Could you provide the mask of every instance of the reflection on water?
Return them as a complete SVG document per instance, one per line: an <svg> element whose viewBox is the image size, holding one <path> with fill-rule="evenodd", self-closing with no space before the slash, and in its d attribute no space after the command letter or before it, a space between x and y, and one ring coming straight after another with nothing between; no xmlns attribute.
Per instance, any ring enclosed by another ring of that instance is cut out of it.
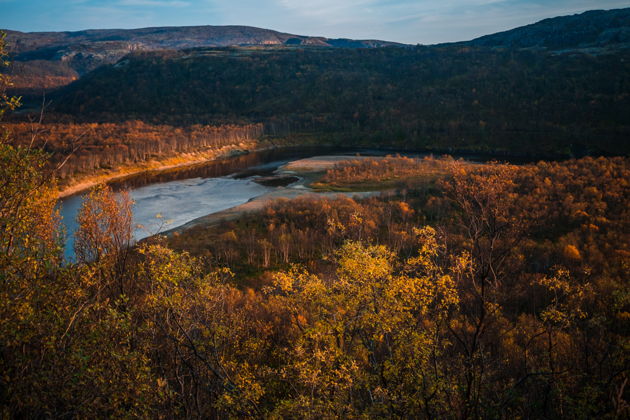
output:
<svg viewBox="0 0 630 420"><path fill-rule="evenodd" d="M221 211L244 203L253 198L268 192L271 188L260 185L250 180L226 178L196 178L151 185L132 190L131 195L135 203L134 208L134 221L138 226L133 236L138 240L184 224L199 217ZM159 213L160 217L156 218Z"/></svg>
<svg viewBox="0 0 630 420"><path fill-rule="evenodd" d="M114 189L129 189L134 203L134 238L138 240L182 225L194 219L240 205L273 189L272 187L261 185L252 181L249 177L269 174L288 161L330 152L337 149L317 147L319 148L289 148L264 151L208 162L204 164L170 171L144 173L111 183ZM60 200L59 207L66 233L65 256L70 262L74 257L74 234L78 228L76 217L83 201L85 195L79 194Z"/></svg>
<svg viewBox="0 0 630 420"><path fill-rule="evenodd" d="M272 189L270 186L265 186L252 182L250 177L269 175L280 166L290 161L315 156L335 154L344 154L383 155L397 151L369 150L362 150L334 147L294 147L274 149L211 161L188 167L159 172L147 172L109 183L115 189L130 189L134 202L134 224L143 226L135 229L134 238L140 239L184 224L194 219L242 204ZM74 256L74 233L77 228L76 217L83 200L83 195L75 195L61 200L59 206L67 236L65 254L67 259L72 260ZM481 161L488 159L480 156L466 156L470 159ZM403 153L409 156L424 156L427 154Z"/></svg>
<svg viewBox="0 0 630 420"><path fill-rule="evenodd" d="M221 178L195 178L154 184L130 190L130 194L134 204L133 212L134 234L134 239L138 240L182 225L197 218L242 204L271 190L273 188L264 186L247 179ZM63 201L60 209L66 229L67 237L65 255L67 259L72 260L74 253L74 234L78 226L76 218L84 197L77 195Z"/></svg>
<svg viewBox="0 0 630 420"><path fill-rule="evenodd" d="M115 181L109 184L115 189L128 188L136 188L151 184L194 178L215 178L235 174L234 178L242 178L251 176L268 174L289 161L322 154L337 153L350 153L350 149L342 149L338 147L287 147L254 152L232 157L219 159L181 168L164 171L151 171L131 176L122 180Z"/></svg>

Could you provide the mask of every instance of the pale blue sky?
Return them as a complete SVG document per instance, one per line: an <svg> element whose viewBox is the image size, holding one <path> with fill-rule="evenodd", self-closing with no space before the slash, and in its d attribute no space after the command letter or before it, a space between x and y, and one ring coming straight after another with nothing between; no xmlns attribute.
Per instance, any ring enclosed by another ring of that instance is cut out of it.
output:
<svg viewBox="0 0 630 420"><path fill-rule="evenodd" d="M436 1L422 0L0 0L0 28L27 31L54 31L109 28L133 28L153 26L214 25L249 25L297 34L364 39L368 38L422 44L464 40L534 22L549 17L576 13L588 10L630 7L630 0L440 0Z"/></svg>

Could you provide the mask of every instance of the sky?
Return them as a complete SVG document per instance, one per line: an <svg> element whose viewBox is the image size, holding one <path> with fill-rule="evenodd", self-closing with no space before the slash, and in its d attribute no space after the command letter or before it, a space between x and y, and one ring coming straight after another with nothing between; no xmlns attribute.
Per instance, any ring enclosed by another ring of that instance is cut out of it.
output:
<svg viewBox="0 0 630 420"><path fill-rule="evenodd" d="M545 18L577 13L588 10L630 7L630 0L391 0L0 0L0 28L24 31L71 31L87 29L128 28L159 26L216 25L242 25L253 26L301 35L322 36L332 38L377 39L415 44L428 44L465 40L535 22Z"/></svg>

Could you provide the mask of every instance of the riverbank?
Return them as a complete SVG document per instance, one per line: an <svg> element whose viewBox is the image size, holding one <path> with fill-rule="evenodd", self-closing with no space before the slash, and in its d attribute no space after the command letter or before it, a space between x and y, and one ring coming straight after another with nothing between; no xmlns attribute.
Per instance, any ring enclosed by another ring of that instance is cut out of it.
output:
<svg viewBox="0 0 630 420"><path fill-rule="evenodd" d="M223 158L226 158L240 154L263 151L278 147L269 142L252 140L201 152L181 154L177 156L160 159L156 159L132 165L123 165L113 170L103 170L103 172L74 179L66 185L62 186L58 195L59 200L85 191L97 185L114 181L122 180L126 178L136 176L148 172L159 172L190 167Z"/></svg>
<svg viewBox="0 0 630 420"><path fill-rule="evenodd" d="M368 158L363 156L354 156L335 155L331 156L315 156L308 158L294 160L278 168L275 175L279 177L294 175L299 177L298 181L290 185L277 187L272 191L251 199L246 203L221 211L197 218L187 223L161 233L166 236L175 235L180 235L185 232L197 228L208 228L225 222L232 221L249 214L259 212L275 202L282 200L290 200L300 197L306 197L313 199L333 198L337 196L343 196L357 198L361 198L376 194L387 192L387 190L342 192L318 191L310 188L310 184L317 181L327 170L340 163ZM383 157L368 157L372 159L380 159Z"/></svg>
<svg viewBox="0 0 630 420"><path fill-rule="evenodd" d="M236 216L242 211L261 208L275 198L290 198L310 192L306 186L312 178L305 172L295 175L289 175L280 169L285 164L310 154L314 151L294 150L290 147L276 147L262 143L250 144L241 144L239 149L224 149L220 151L236 155L227 158L225 153L205 157L216 157L197 164L182 165L182 161L168 166L175 169L163 169L168 165L161 165L162 170L143 171L131 176L128 172L113 184L114 188L129 188L134 203L134 236L139 240L185 224L207 215L237 207L256 197L271 193L260 200L235 210ZM59 208L67 234L66 245L66 258L73 258L73 235L78 227L76 219L84 198L78 193L60 200ZM85 182L75 187L77 192L91 184ZM116 178L110 174L108 181ZM244 149L253 151L245 154Z"/></svg>
<svg viewBox="0 0 630 420"><path fill-rule="evenodd" d="M232 208L197 218L185 224L161 233L161 235L170 236L177 236L188 232L192 232L197 228L207 228L238 219L249 214L253 214L262 211L267 207L275 202L283 200L291 200L300 197L305 197L314 200L326 198L333 198L337 196L343 196L357 198L363 198L382 193L386 193L386 191L356 192L342 193L334 192L318 192L305 188L302 189L281 187L279 190L273 191L252 199L246 203Z"/></svg>
<svg viewBox="0 0 630 420"><path fill-rule="evenodd" d="M410 182L417 186L429 187L453 170L454 160L425 159L418 161L403 157L373 156L364 156L358 155L335 155L315 156L293 160L279 167L271 178L281 178L289 176L296 176L298 181L289 185L276 187L274 190L253 198L246 203L224 210L197 218L187 223L164 232L165 236L195 235L197 230L207 229L263 210L275 202L303 197L313 200L340 196L356 198L362 198L374 195L392 193L404 182ZM322 179L332 170L368 164L368 169L378 167L379 162L393 165L402 172L400 174L392 173L390 177L370 179L371 173L366 172L366 180L359 182L353 181L348 183L332 184L322 183ZM414 172L404 171L401 162L414 166ZM459 164L471 167L481 164L460 160Z"/></svg>

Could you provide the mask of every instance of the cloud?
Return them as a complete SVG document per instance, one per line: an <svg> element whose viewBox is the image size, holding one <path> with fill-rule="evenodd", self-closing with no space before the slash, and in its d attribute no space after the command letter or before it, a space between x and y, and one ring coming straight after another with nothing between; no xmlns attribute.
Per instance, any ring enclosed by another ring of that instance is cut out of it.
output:
<svg viewBox="0 0 630 420"><path fill-rule="evenodd" d="M1 0L0 27L29 31L56 30L73 30L95 28L201 25L246 25L278 30L283 32L315 36L382 39L401 42L426 44L469 39L531 23L545 18L576 13L595 8L606 9L629 6L627 0L244 0Z"/></svg>
<svg viewBox="0 0 630 420"><path fill-rule="evenodd" d="M333 16L337 16L341 13L354 12L364 12L366 7L370 7L378 4L379 2L375 0L350 0L346 1L326 0L311 0L307 1L295 0L278 0L278 3L284 8L296 13L309 16L313 15L318 16L326 15Z"/></svg>
<svg viewBox="0 0 630 420"><path fill-rule="evenodd" d="M164 7L187 7L191 5L188 1L170 0L163 0L165 1L157 0L119 0L118 4L122 6L141 6Z"/></svg>

